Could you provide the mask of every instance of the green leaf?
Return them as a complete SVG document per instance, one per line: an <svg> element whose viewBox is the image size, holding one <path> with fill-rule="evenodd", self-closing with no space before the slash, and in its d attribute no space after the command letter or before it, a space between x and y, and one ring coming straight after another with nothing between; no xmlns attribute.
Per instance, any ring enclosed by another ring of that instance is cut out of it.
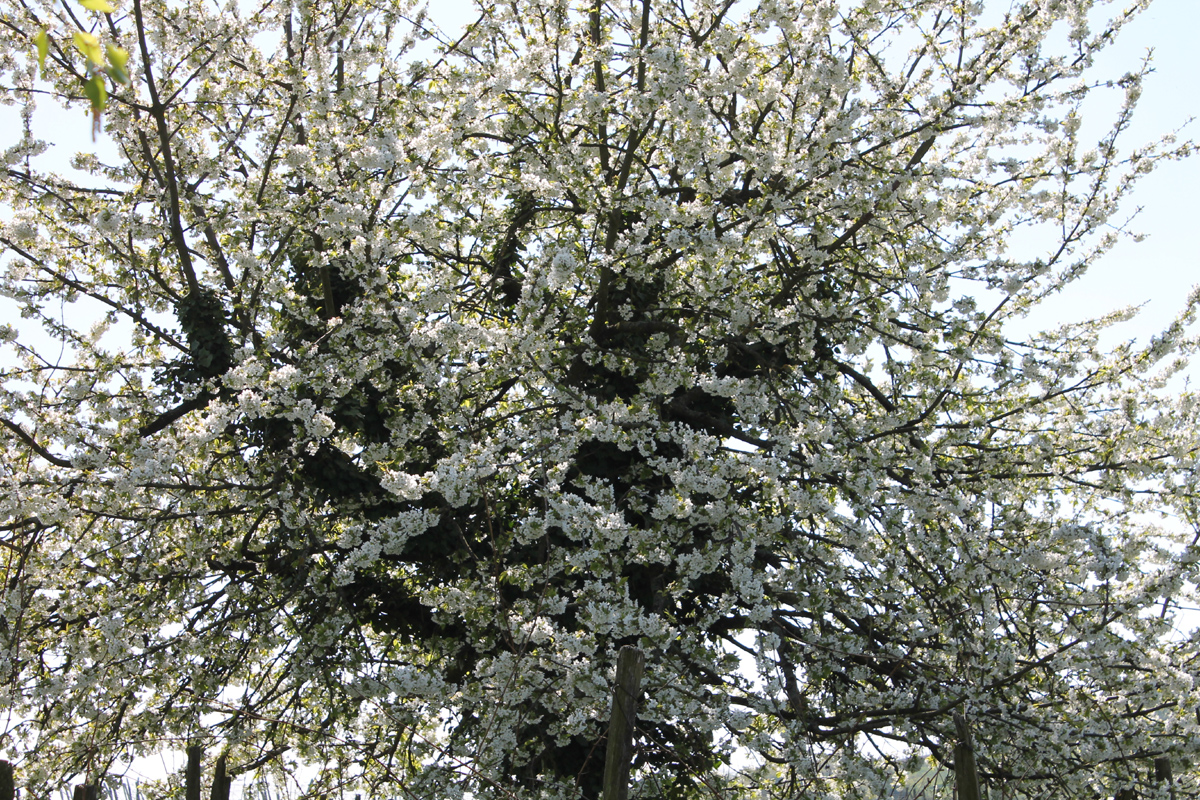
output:
<svg viewBox="0 0 1200 800"><path fill-rule="evenodd" d="M49 48L49 37L46 30L42 30L33 38L37 49L38 57L39 70L44 76L45 66L45 62Z"/></svg>
<svg viewBox="0 0 1200 800"><path fill-rule="evenodd" d="M90 101L93 114L93 142L101 127L101 117L106 105L107 95L103 79L100 75L96 73L84 84L84 92Z"/></svg>
<svg viewBox="0 0 1200 800"><path fill-rule="evenodd" d="M84 88L85 94L91 102L92 107L94 111L103 111L106 104L107 95L103 80L99 75L95 75L86 82Z"/></svg>
<svg viewBox="0 0 1200 800"><path fill-rule="evenodd" d="M130 85L130 79L126 67L129 55L127 51L122 48L109 44L106 48L109 66L105 71L114 81L126 85Z"/></svg>
<svg viewBox="0 0 1200 800"><path fill-rule="evenodd" d="M122 69L116 67L110 66L103 71L115 82L125 85L129 85L131 82L127 72Z"/></svg>
<svg viewBox="0 0 1200 800"><path fill-rule="evenodd" d="M110 65L121 70L125 70L129 56L128 52L124 49L108 43L106 46L106 52Z"/></svg>
<svg viewBox="0 0 1200 800"><path fill-rule="evenodd" d="M109 13L115 10L114 6L106 0L77 0L82 6L90 10L105 13Z"/></svg>
<svg viewBox="0 0 1200 800"><path fill-rule="evenodd" d="M73 40L76 47L85 57L89 63L89 65L98 66L103 63L103 57L98 38L92 34L76 30L73 34Z"/></svg>

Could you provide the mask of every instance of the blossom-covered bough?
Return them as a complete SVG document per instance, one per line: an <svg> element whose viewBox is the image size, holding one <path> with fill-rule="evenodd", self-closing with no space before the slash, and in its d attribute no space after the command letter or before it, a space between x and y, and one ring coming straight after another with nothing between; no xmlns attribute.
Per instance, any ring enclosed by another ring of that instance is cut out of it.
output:
<svg viewBox="0 0 1200 800"><path fill-rule="evenodd" d="M1191 354L1194 302L1150 344L1099 348L1100 322L1018 337L1010 324L1082 272L1114 242L1120 202L1138 176L1187 148L1122 140L1147 70L1092 75L1092 59L1137 11L1079 0L969 3L946 0L663 0L481 3L462 32L442 36L420 13L387 0L238 4L119 0L108 14L67 3L8 2L2 7L5 92L30 114L55 97L86 109L81 87L103 77L71 47L73 30L128 55L129 86L110 83L101 121L120 154L112 164L87 155L52 175L28 135L4 154L3 291L25 314L5 331L0 481L5 752L35 794L66 779L114 774L134 756L202 744L239 774L303 764L308 796L598 798L615 655L626 644L645 653L631 797L882 797L918 771L917 758L950 759L957 713L969 721L983 782L1008 797L1104 797L1145 783L1152 758L1172 758L1179 798L1199 792L1191 766L1200 750L1196 639L1178 628L1197 573L1196 402L1167 381ZM1079 124L1081 105L1097 91L1126 98L1100 139ZM46 30L44 76L31 42Z"/></svg>

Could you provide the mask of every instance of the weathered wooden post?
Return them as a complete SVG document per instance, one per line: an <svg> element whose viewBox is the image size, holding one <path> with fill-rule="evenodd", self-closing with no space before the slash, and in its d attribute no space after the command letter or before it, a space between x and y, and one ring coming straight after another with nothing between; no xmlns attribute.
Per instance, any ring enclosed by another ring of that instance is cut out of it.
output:
<svg viewBox="0 0 1200 800"><path fill-rule="evenodd" d="M200 745L192 745L187 748L187 763L185 775L185 800L201 800L201 791L202 763L204 752Z"/></svg>
<svg viewBox="0 0 1200 800"><path fill-rule="evenodd" d="M15 786L14 771L12 763L6 760L0 760L0 800L15 800Z"/></svg>
<svg viewBox="0 0 1200 800"><path fill-rule="evenodd" d="M954 749L954 765L956 792L958 800L980 800L980 792L972 737L965 718L960 714L956 713L953 717L959 740Z"/></svg>
<svg viewBox="0 0 1200 800"><path fill-rule="evenodd" d="M73 800L99 800L99 782L87 784L76 785L73 794Z"/></svg>
<svg viewBox="0 0 1200 800"><path fill-rule="evenodd" d="M603 787L603 800L627 800L629 777L632 759L633 737L636 719L636 707L644 665L644 655L638 647L624 645L619 652L608 735Z"/></svg>
<svg viewBox="0 0 1200 800"><path fill-rule="evenodd" d="M227 773L227 758L225 754L221 754L218 758L215 766L212 786L210 796L210 800L230 800L231 780Z"/></svg>

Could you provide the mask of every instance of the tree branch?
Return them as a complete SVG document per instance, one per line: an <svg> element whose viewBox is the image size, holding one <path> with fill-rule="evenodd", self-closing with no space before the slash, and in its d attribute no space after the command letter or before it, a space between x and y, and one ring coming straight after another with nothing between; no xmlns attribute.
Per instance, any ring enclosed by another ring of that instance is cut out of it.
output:
<svg viewBox="0 0 1200 800"><path fill-rule="evenodd" d="M151 100L150 112L156 123L164 165L164 176L169 199L168 214L171 237L180 261L180 266L190 291L195 291L199 286L182 226L177 176L170 145L170 132L166 119L165 108L159 98L152 72L150 56L146 40L141 0L134 0L134 14L144 73Z"/></svg>
<svg viewBox="0 0 1200 800"><path fill-rule="evenodd" d="M0 423L11 431L23 442L37 453L40 457L57 466L67 468L73 468L73 462L54 455L40 444L18 424L0 417Z"/></svg>
<svg viewBox="0 0 1200 800"><path fill-rule="evenodd" d="M174 422L192 411L204 408L215 396L208 393L203 393L162 414L152 422L138 429L139 437L145 438L163 430Z"/></svg>

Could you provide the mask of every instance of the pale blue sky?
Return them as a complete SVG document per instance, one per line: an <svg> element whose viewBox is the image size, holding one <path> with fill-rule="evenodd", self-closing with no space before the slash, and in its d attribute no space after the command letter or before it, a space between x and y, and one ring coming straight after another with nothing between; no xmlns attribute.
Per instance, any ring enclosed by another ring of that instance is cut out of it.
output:
<svg viewBox="0 0 1200 800"><path fill-rule="evenodd" d="M1143 208L1131 228L1147 235L1143 242L1124 241L1056 302L1036 314L1035 321L1047 324L1110 311L1128 305L1146 303L1138 319L1120 327L1121 336L1142 338L1157 331L1180 310L1192 286L1200 282L1200 156L1184 162L1168 164L1141 182L1128 209ZM1118 74L1134 65L1152 47L1155 72L1146 83L1138 119L1128 138L1129 143L1147 141L1180 127L1191 117L1200 117L1200 0L1155 0L1151 8L1127 28L1120 40L1100 59L1099 68ZM1184 129L1184 138L1200 139L1200 120Z"/></svg>

